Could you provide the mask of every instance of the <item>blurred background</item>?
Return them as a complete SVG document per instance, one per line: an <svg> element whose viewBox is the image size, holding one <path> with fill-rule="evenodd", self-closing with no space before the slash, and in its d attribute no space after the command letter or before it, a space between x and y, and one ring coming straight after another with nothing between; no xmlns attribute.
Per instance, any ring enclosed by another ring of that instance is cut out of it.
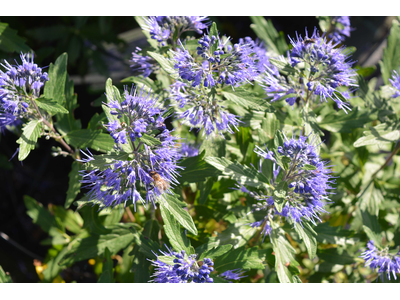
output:
<svg viewBox="0 0 400 300"><path fill-rule="evenodd" d="M110 77L115 85L122 88L121 79L134 75L131 71L129 60L133 51L138 47L145 48L148 44L140 28L133 17L101 17L0 17L0 22L7 23L21 37L25 39L25 44L35 52L35 61L39 66L44 67L55 61L60 54L68 52L68 74L74 82L79 106L75 111L75 118L81 120L84 129L93 115L102 111L101 107L93 105L95 100L104 94L105 80ZM0 264L6 272L9 272L14 282L39 282L36 268L44 258L49 247L41 243L48 235L38 226L33 224L31 218L27 215L23 200L23 195L29 195L45 206L64 204L72 158L51 157L51 146L59 146L54 140L40 139L39 146L21 163L15 158L9 161L17 148L17 136L6 130L0 137ZM357 49L352 58L357 61L356 66L375 66L376 70L370 77L377 77L380 86L380 75L378 62L381 58L393 17L357 17L350 18L353 30L350 38L346 38L345 45L353 46ZM222 35L230 36L234 44L239 38L250 36L255 40L256 36L250 27L251 21L249 17L210 17L217 25ZM264 17L271 20L277 31L283 31L286 36L295 37L296 31L303 35L306 27L310 33L318 24L316 17ZM66 270L69 274L64 274L70 281L83 282L97 282L97 277L88 262L81 262ZM20 57L18 53L10 53L0 47L0 60L5 59L11 63Z"/></svg>

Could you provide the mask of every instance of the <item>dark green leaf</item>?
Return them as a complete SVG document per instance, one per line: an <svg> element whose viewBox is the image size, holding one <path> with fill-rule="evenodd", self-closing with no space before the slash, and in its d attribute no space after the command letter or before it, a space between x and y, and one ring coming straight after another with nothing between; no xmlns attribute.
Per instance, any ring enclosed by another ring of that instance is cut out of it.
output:
<svg viewBox="0 0 400 300"><path fill-rule="evenodd" d="M205 162L203 159L205 152L202 152L200 155L183 159L178 165L185 168L180 172L180 182L182 183L189 182L187 183L196 182L200 182L204 181L208 177L213 177L217 176L222 173L211 165Z"/></svg>
<svg viewBox="0 0 400 300"><path fill-rule="evenodd" d="M140 136L140 141L141 141L147 145L151 147L154 146L158 146L162 144L160 140L146 134L143 134L141 138Z"/></svg>
<svg viewBox="0 0 400 300"><path fill-rule="evenodd" d="M108 248L106 246L104 253L103 264L102 273L99 278L98 283L111 283L115 282L113 276L113 261L111 257L111 254Z"/></svg>
<svg viewBox="0 0 400 300"><path fill-rule="evenodd" d="M42 128L42 122L33 119L27 124L23 128L21 137L17 140L17 143L20 144L18 158L21 162L22 161L29 155L30 151L34 149L38 138L40 137L40 135Z"/></svg>
<svg viewBox="0 0 400 300"><path fill-rule="evenodd" d="M214 262L214 269L220 273L227 271L239 268L244 269L264 269L265 267L264 263L265 259L265 251L253 248L245 249L245 247L241 247L230 251L223 255L216 258Z"/></svg>
<svg viewBox="0 0 400 300"><path fill-rule="evenodd" d="M315 170L318 168L313 165L305 164L304 165L301 169L304 170Z"/></svg>
<svg viewBox="0 0 400 300"><path fill-rule="evenodd" d="M331 263L342 265L351 264L355 262L354 258L348 254L346 250L344 250L341 248L332 248L328 249L318 250L318 256L319 258Z"/></svg>
<svg viewBox="0 0 400 300"><path fill-rule="evenodd" d="M80 129L78 130L70 131L65 137L66 142L74 147L83 149L86 148L91 148L98 151L104 151L106 152L112 150L115 143L114 139L108 134L102 133L102 130Z"/></svg>
<svg viewBox="0 0 400 300"><path fill-rule="evenodd" d="M61 105L64 105L65 99L65 87L67 76L67 61L68 57L67 53L62 53L57 59L54 64L50 64L48 73L49 81L46 82L44 89L44 97L47 99L51 99Z"/></svg>
<svg viewBox="0 0 400 300"><path fill-rule="evenodd" d="M137 283L146 283L150 280L150 276L149 269L151 262L147 260L145 255L144 254L139 252L139 248L136 244L133 251L134 258L132 263L131 272L135 272L134 282Z"/></svg>
<svg viewBox="0 0 400 300"><path fill-rule="evenodd" d="M110 250L111 254L115 254L126 247L132 242L134 237L128 227L128 226L120 224L109 228L110 232L107 234L96 235L88 237L83 239L79 242L75 244L68 250L63 258L60 262L60 266L65 266L70 265L76 262L91 258L102 255L107 247Z"/></svg>
<svg viewBox="0 0 400 300"><path fill-rule="evenodd" d="M383 80L385 84L390 84L389 79L392 75L393 70L398 70L400 66L400 25L399 21L394 19L392 22L390 33L387 40L387 45L383 52L382 62L380 62L380 66Z"/></svg>
<svg viewBox="0 0 400 300"><path fill-rule="evenodd" d="M298 72L298 70L290 65L288 62L276 59L269 58L270 62L274 65L280 70L289 73L294 73Z"/></svg>
<svg viewBox="0 0 400 300"><path fill-rule="evenodd" d="M172 61L166 57L160 54L154 52L150 52L149 50L148 54L158 62L164 71L168 73L169 75L175 79L179 78L178 77L178 74L176 70L174 69L174 65Z"/></svg>
<svg viewBox="0 0 400 300"><path fill-rule="evenodd" d="M214 157L206 157L205 161L219 170L223 172L224 175L229 176L234 180L237 180L240 184L253 186L256 187L269 186L269 180L263 174L258 172L255 168L251 168L240 164L235 162L232 162L227 159L223 157L222 158Z"/></svg>
<svg viewBox="0 0 400 300"><path fill-rule="evenodd" d="M39 108L43 109L49 113L49 114L53 115L57 113L67 114L69 113L67 109L66 109L57 102L51 99L38 98L34 100L36 101L36 103Z"/></svg>
<svg viewBox="0 0 400 300"><path fill-rule="evenodd" d="M66 199L64 206L65 208L69 208L71 204L72 204L79 192L81 186L79 172L80 168L80 164L76 161L75 160L72 164L72 168L69 174L69 182Z"/></svg>
<svg viewBox="0 0 400 300"><path fill-rule="evenodd" d="M0 267L0 283L12 283L11 276L5 272L1 266ZM3 23L0 23L0 27L1 25ZM0 41L1 43L1 39Z"/></svg>
<svg viewBox="0 0 400 300"><path fill-rule="evenodd" d="M43 208L42 204L36 201L32 198L26 195L24 197L24 202L27 209L27 213L29 217L31 217L33 222L41 227L43 231L48 232L49 232L51 228L56 227L58 227L55 217L51 215L49 211L47 209Z"/></svg>
<svg viewBox="0 0 400 300"><path fill-rule="evenodd" d="M314 229L317 234L316 238L318 242L328 244L347 245L345 244L354 245L358 240L358 238L353 238L353 232L348 230L343 229L340 227L334 227L330 226L326 221L325 223L321 223L317 225Z"/></svg>
<svg viewBox="0 0 400 300"><path fill-rule="evenodd" d="M13 29L10 28L7 23L0 23L0 50L7 52L15 52L19 53L21 52L26 53L30 51L30 48L26 45L25 44L25 38L23 38L17 35L17 31Z"/></svg>
<svg viewBox="0 0 400 300"><path fill-rule="evenodd" d="M202 260L205 258L215 259L216 258L224 254L230 250L231 250L232 246L233 245L220 245L222 246L218 246L215 248L210 249L204 252L199 256L198 260Z"/></svg>
<svg viewBox="0 0 400 300"><path fill-rule="evenodd" d="M363 211L367 210L371 215L375 215L378 216L379 212L379 207L382 202L383 202L384 198L380 189L376 187L375 186L375 181L373 181L369 183L369 184L362 192L357 202L359 206L359 208Z"/></svg>
<svg viewBox="0 0 400 300"><path fill-rule="evenodd" d="M215 22L213 22L210 28L209 34L210 38L211 36L215 36L217 38L219 36L217 26ZM211 53L215 53L213 52L216 51L218 47L218 40L215 41L217 42L213 45L212 46L210 50Z"/></svg>
<svg viewBox="0 0 400 300"><path fill-rule="evenodd" d="M257 96L257 94L240 87L234 90L229 86L222 91L222 94L229 100L239 105L248 109L251 109L265 111L272 111L273 109L269 102L265 99Z"/></svg>

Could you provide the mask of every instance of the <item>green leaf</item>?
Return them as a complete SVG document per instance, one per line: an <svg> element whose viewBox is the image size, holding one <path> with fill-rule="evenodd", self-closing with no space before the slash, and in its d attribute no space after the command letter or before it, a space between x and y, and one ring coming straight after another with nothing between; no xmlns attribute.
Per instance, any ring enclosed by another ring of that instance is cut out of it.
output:
<svg viewBox="0 0 400 300"><path fill-rule="evenodd" d="M49 81L46 82L44 89L44 98L51 99L61 105L63 105L65 101L65 88L67 76L67 61L68 57L67 53L62 53L57 59L53 65L51 62L48 73Z"/></svg>
<svg viewBox="0 0 400 300"><path fill-rule="evenodd" d="M353 145L355 147L359 147L369 145L376 145L379 147L386 143L392 143L398 141L400 138L400 124L388 124L384 123L378 125L374 127L370 127L369 131L363 131L364 136L358 139Z"/></svg>
<svg viewBox="0 0 400 300"><path fill-rule="evenodd" d="M331 17L327 16L317 16L316 18L318 19L320 28L323 32L327 32L330 28L331 24Z"/></svg>
<svg viewBox="0 0 400 300"><path fill-rule="evenodd" d="M201 182L198 184L198 188L200 191L200 195L198 199L198 203L201 205L204 205L207 201L209 195L211 191L215 181L216 181L215 178L211 177L204 182L206 183Z"/></svg>
<svg viewBox="0 0 400 300"><path fill-rule="evenodd" d="M269 186L269 180L263 174L258 172L255 168L251 168L240 164L236 162L232 162L227 159L223 157L222 158L214 157L206 157L205 161L219 170L223 172L224 175L229 176L234 180L238 181L240 184L253 186L258 187Z"/></svg>
<svg viewBox="0 0 400 300"><path fill-rule="evenodd" d="M305 246L306 246L309 257L309 259L313 259L315 257L317 249L317 240L316 238L317 234L311 226L309 222L305 221L303 221L301 225L299 223L295 223L294 226L295 229L304 242Z"/></svg>
<svg viewBox="0 0 400 300"><path fill-rule="evenodd" d="M261 125L261 129L258 130L260 138L260 143L263 144L269 141L274 139L276 131L280 130L280 123L278 119L277 121L276 115L273 113L267 113L262 121ZM265 133L265 138L262 139L262 134L260 133Z"/></svg>
<svg viewBox="0 0 400 300"><path fill-rule="evenodd" d="M161 205L160 206L161 215L164 222L164 229L170 243L173 248L177 251L185 250L187 254L190 253L190 243L185 234L181 232L179 223L177 221L174 217L165 206Z"/></svg>
<svg viewBox="0 0 400 300"><path fill-rule="evenodd" d="M50 213L47 209L43 208L42 204L38 202L29 196L25 195L24 200L25 207L27 208L27 212L28 216L32 218L33 223L39 225L42 229L44 231L54 236L57 235L57 230L60 231L64 229L57 223L56 218L52 215Z"/></svg>
<svg viewBox="0 0 400 300"><path fill-rule="evenodd" d="M78 194L79 194L81 185L80 180L79 172L80 168L80 164L76 161L75 160L72 164L72 168L69 174L69 182L66 199L64 206L65 208L69 208L70 206L73 202Z"/></svg>
<svg viewBox="0 0 400 300"><path fill-rule="evenodd" d="M279 59L274 59L270 58L269 61L280 70L291 74L296 73L298 73L298 70L290 65L287 61L277 60ZM285 98L281 98L282 101ZM297 95L296 93L295 95ZM287 96L289 96L288 94ZM292 95L291 97L293 97Z"/></svg>
<svg viewBox="0 0 400 300"><path fill-rule="evenodd" d="M274 205L278 212L281 212L285 203L286 203L286 197L288 190L288 185L287 181L281 181L276 188L276 190L274 190L274 198L273 196L274 201Z"/></svg>
<svg viewBox="0 0 400 300"><path fill-rule="evenodd" d="M317 124L322 128L334 132L346 132L350 133L352 129L357 128L363 127L367 123L371 121L376 120L377 116L377 111L372 111L369 109L364 109L362 110L357 107L350 112L351 113L345 114L343 112L335 113L330 113L320 122Z"/></svg>
<svg viewBox="0 0 400 300"><path fill-rule="evenodd" d="M389 79L392 75L392 70L398 70L400 66L400 25L399 21L394 19L391 26L390 33L387 40L387 45L383 52L382 62L380 62L380 67L383 79L385 84L390 84Z"/></svg>
<svg viewBox="0 0 400 300"><path fill-rule="evenodd" d="M376 70L376 66L369 66L367 67L358 67L357 74L358 74L364 77L365 78L372 75Z"/></svg>
<svg viewBox="0 0 400 300"><path fill-rule="evenodd" d="M192 218L189 214L187 210L184 209L184 207L187 207L186 204L178 199L176 194L172 195L167 193L164 194L165 199L161 199L159 200L160 206L164 207L163 208L168 210L182 226L191 232L192 234L196 235L198 234L197 229L194 223Z"/></svg>
<svg viewBox="0 0 400 300"><path fill-rule="evenodd" d="M21 37L17 35L17 31L9 27L7 23L0 23L0 50L7 52L15 52L19 53L21 52L26 53L30 51L31 50L25 43L26 39Z"/></svg>
<svg viewBox="0 0 400 300"><path fill-rule="evenodd" d="M266 99L257 96L257 94L240 87L233 90L230 86L222 90L222 94L229 100L237 104L242 107L249 109L264 111L273 111L274 109Z"/></svg>
<svg viewBox="0 0 400 300"><path fill-rule="evenodd" d="M215 22L213 22L210 28L209 34L210 38L211 36L215 36L216 38L220 35L218 35L218 31L217 26ZM213 45L211 47L210 52L213 53L217 50L218 46L218 39L217 42Z"/></svg>
<svg viewBox="0 0 400 300"><path fill-rule="evenodd" d="M318 242L326 244L335 244L343 246L347 244L349 245L353 245L360 239L353 237L354 233L351 231L343 229L339 226L340 227L334 227L330 226L327 222L324 223L320 223L313 229L317 234L316 238Z"/></svg>
<svg viewBox="0 0 400 300"><path fill-rule="evenodd" d="M132 155L124 152L114 152L116 153L111 153L99 155L94 156L94 160L85 163L84 166L86 170L99 169L100 171L104 171L110 167L109 165L113 163L117 160L131 160Z"/></svg>
<svg viewBox="0 0 400 300"><path fill-rule="evenodd" d="M215 242L215 246L224 245L228 244L233 245L233 248L237 248L246 245L254 235L257 229L247 225L249 223L243 220L241 220L233 224L229 224L227 228L223 231L216 236L218 237L213 238Z"/></svg>
<svg viewBox="0 0 400 300"><path fill-rule="evenodd" d="M178 165L185 168L180 172L180 180L181 184L186 183L196 182L200 182L204 181L208 177L213 177L217 176L222 173L211 165L207 163L203 159L205 152L203 151L200 155L183 159Z"/></svg>
<svg viewBox="0 0 400 300"><path fill-rule="evenodd" d="M150 280L150 276L149 269L151 262L147 260L145 255L144 254L139 252L139 248L136 244L132 252L134 256L131 269L130 271L135 273L134 278L134 282L137 283L146 283Z"/></svg>
<svg viewBox="0 0 400 300"><path fill-rule="evenodd" d="M384 198L380 189L375 186L375 181L373 181L369 183L369 184L362 192L357 202L359 206L359 207L362 211L366 211L367 210L371 215L375 215L378 216L379 212L379 208L380 204L384 201Z"/></svg>
<svg viewBox="0 0 400 300"><path fill-rule="evenodd" d="M244 269L263 269L266 267L263 263L265 260L265 250L260 250L253 248L245 249L245 246L232 250L223 255L216 258L214 262L214 269L220 273L227 271L239 268Z"/></svg>
<svg viewBox="0 0 400 300"><path fill-rule="evenodd" d="M203 141L199 149L199 153L204 154L201 152L205 151L205 154L202 156L214 156L221 157L225 156L226 152L226 140L221 136L217 136L212 139L208 139L204 140Z"/></svg>
<svg viewBox="0 0 400 300"><path fill-rule="evenodd" d="M157 61L160 65L162 69L175 79L179 78L178 77L178 72L174 69L174 65L173 62L166 57L160 54L153 52L149 51L148 54L149 55Z"/></svg>
<svg viewBox="0 0 400 300"><path fill-rule="evenodd" d="M272 244L275 255L275 271L277 272L280 283L289 283L294 282L293 275L296 275L291 272L298 268L293 269L288 267L296 267L298 264L294 257L296 251L285 238L285 233L281 228L277 228L272 230L270 236L270 240Z"/></svg>
<svg viewBox="0 0 400 300"><path fill-rule="evenodd" d="M35 100L38 107L45 110L46 111L51 115L53 115L57 113L67 114L70 112L62 106L57 102L51 99L39 98L35 99Z"/></svg>
<svg viewBox="0 0 400 300"><path fill-rule="evenodd" d="M249 16L254 24L249 25L257 35L260 38L265 42L269 49L280 55L285 54L288 49L287 44L285 40L285 37L282 33L278 33L274 27L271 20L265 20L265 18L261 16Z"/></svg>
<svg viewBox="0 0 400 300"><path fill-rule="evenodd" d="M68 231L72 232L76 234L80 233L81 230L83 225L83 220L79 214L78 212L75 212L69 209L68 211L61 206L54 205L50 207L52 211L53 212L55 217L58 218Z"/></svg>
<svg viewBox="0 0 400 300"><path fill-rule="evenodd" d="M0 283L12 283L11 276L5 272L1 266L0 267ZM1 22L0 25L2 24Z"/></svg>
<svg viewBox="0 0 400 300"><path fill-rule="evenodd" d="M318 256L319 258L324 260L327 262L342 265L351 264L355 262L354 258L348 254L348 252L342 248L331 248L327 249L323 249L318 251Z"/></svg>
<svg viewBox="0 0 400 300"><path fill-rule="evenodd" d="M76 262L91 258L98 256L103 255L106 248L110 249L111 254L115 254L126 247L132 242L134 237L128 227L130 224L128 226L121 224L108 228L111 231L107 234L95 235L83 239L75 244L67 251L65 255L60 262L60 266L65 266L70 265Z"/></svg>
<svg viewBox="0 0 400 300"><path fill-rule="evenodd" d="M147 258L151 258L153 259L157 258L157 252L158 254L161 245L148 237L142 234L131 229L134 233L134 237L136 245L139 246L139 251L144 254Z"/></svg>
<svg viewBox="0 0 400 300"><path fill-rule="evenodd" d="M104 253L103 264L102 273L99 278L98 283L113 283L115 282L113 276L113 261L111 257L111 254L108 248L106 246Z"/></svg>
<svg viewBox="0 0 400 300"><path fill-rule="evenodd" d="M122 83L135 83L136 87L140 89L143 88L147 91L153 90L151 91L156 91L158 90L157 86L152 79L148 78L149 77L145 78L137 76L132 76L121 80Z"/></svg>
<svg viewBox="0 0 400 300"><path fill-rule="evenodd" d="M222 245L205 251L199 256L198 260L202 260L205 258L215 259L216 258L224 254L230 250L232 249L232 245Z"/></svg>
<svg viewBox="0 0 400 300"><path fill-rule="evenodd" d="M38 138L40 137L40 135L42 128L42 122L39 120L32 119L34 120L29 121L23 128L21 137L17 140L17 143L20 144L18 158L21 162L22 161L29 155L30 151L34 149Z"/></svg>
<svg viewBox="0 0 400 300"><path fill-rule="evenodd" d="M107 152L112 150L115 143L114 139L108 134L104 133L100 130L82 129L71 131L65 136L66 142L74 147L82 149L87 148L91 148L98 151L103 151Z"/></svg>
<svg viewBox="0 0 400 300"><path fill-rule="evenodd" d="M367 236L368 236L369 240L373 240L376 246L377 245L381 245L382 241L382 235L381 233L377 233L372 230L368 227L364 225L363 224L363 229Z"/></svg>
<svg viewBox="0 0 400 300"><path fill-rule="evenodd" d="M305 164L304 165L301 169L304 170L315 170L318 168L313 165Z"/></svg>
<svg viewBox="0 0 400 300"><path fill-rule="evenodd" d="M151 147L154 146L158 146L162 144L161 141L153 137L146 134L143 134L141 138L140 136L140 141L141 141L147 145Z"/></svg>

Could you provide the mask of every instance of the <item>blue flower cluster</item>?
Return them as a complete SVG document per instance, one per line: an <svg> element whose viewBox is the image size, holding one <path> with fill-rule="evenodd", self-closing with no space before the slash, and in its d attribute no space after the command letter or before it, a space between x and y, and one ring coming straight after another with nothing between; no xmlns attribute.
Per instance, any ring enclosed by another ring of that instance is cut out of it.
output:
<svg viewBox="0 0 400 300"><path fill-rule="evenodd" d="M230 270L226 271L218 276L227 280L239 280L242 278L247 277L247 275L243 277L244 271L241 270L243 269L233 269L235 270Z"/></svg>
<svg viewBox="0 0 400 300"><path fill-rule="evenodd" d="M208 258L203 259L201 266L199 264L196 260L197 255L187 255L183 249L180 253L168 249L170 253L159 250L165 256L173 257L174 265L170 265L159 260L157 255L157 260L152 262L153 266L155 266L155 273L151 276L155 278L150 282L161 283L212 283L213 279L209 275L214 270L213 265L214 265L212 260Z"/></svg>
<svg viewBox="0 0 400 300"><path fill-rule="evenodd" d="M180 153L182 158L189 157L197 156L199 153L199 146L197 146L191 143L186 142L182 142L180 147L179 150Z"/></svg>
<svg viewBox="0 0 400 300"><path fill-rule="evenodd" d="M228 39L223 43L219 36L204 35L199 41L199 47L197 47L197 59L195 59L181 43L181 48L176 51L172 51L173 55L173 59L175 63L174 68L178 70L179 76L183 79L192 82L192 87L200 86L201 84L205 87L212 87L218 84L224 84L236 86L254 79L258 75L255 63L255 57L252 56L254 42L250 43L243 40L233 46L227 45Z"/></svg>
<svg viewBox="0 0 400 300"><path fill-rule="evenodd" d="M331 21L333 28L333 30L328 34L328 38L332 40L335 43L340 43L344 41L346 37L350 37L351 27L350 21L350 17L346 16L334 16L336 17L332 17Z"/></svg>
<svg viewBox="0 0 400 300"><path fill-rule="evenodd" d="M320 100L326 101L329 98L336 102L339 109L350 110L347 101L351 98L349 93L359 86L356 84L356 73L352 66L354 62L348 60L349 56L344 53L344 48L334 48L338 45L332 41L328 42L324 36L320 36L316 28L310 38L306 29L305 39L296 34L296 40L289 37L293 47L288 58L288 60L292 67L301 66L304 64L305 71L301 73L302 77L296 79L292 78L288 80L274 74L267 70L264 81L264 88L268 96L273 97L272 101L277 101L290 94L295 94L286 100L292 106L298 98L308 102L313 96L319 96ZM348 91L341 91L339 87L347 87L352 88ZM280 59L285 60L282 56Z"/></svg>
<svg viewBox="0 0 400 300"><path fill-rule="evenodd" d="M146 27L142 29L149 31L152 39L156 40L163 46L165 46L173 36L177 30L177 35L178 39L183 32L190 31L194 31L198 33L198 34L202 34L204 29L205 29L209 26L209 22L207 17L203 16L153 16L149 17L144 17Z"/></svg>
<svg viewBox="0 0 400 300"><path fill-rule="evenodd" d="M150 93L146 94L142 90L139 95L135 89L129 93L125 87L124 99L121 103L116 99L109 99L108 106L111 110L111 114L117 116L118 120L109 120L107 127L115 141L118 148L127 143L132 145L133 153L119 153L118 149L114 159L103 165L101 156L95 157L89 153L81 161L88 164L90 172L82 171L83 181L90 190L87 194L90 200L99 201L105 207L115 206L130 200L135 204L139 200L144 201L137 188L142 185L147 193L145 201L154 203L165 192L169 192L170 184L176 182L179 168L176 164L180 156L175 143L176 138L172 136L170 131L166 128L163 115L164 111L156 106L156 100ZM142 135L150 137L151 143L146 142ZM96 159L101 161L96 165ZM100 163L103 167L97 167Z"/></svg>
<svg viewBox="0 0 400 300"><path fill-rule="evenodd" d="M365 266L368 267L368 266L373 270L379 267L378 273L383 281L383 275L384 273L389 280L391 279L391 272L395 280L397 278L396 274L400 273L400 251L395 255L389 254L387 248L382 250L378 250L374 244L374 241L370 240L367 244L367 250L362 253L361 257L365 259Z"/></svg>
<svg viewBox="0 0 400 300"><path fill-rule="evenodd" d="M391 96L394 98L396 98L400 96L400 78L399 74L395 71L393 71L392 78L393 79L389 79L389 80L393 87L393 90L396 92Z"/></svg>
<svg viewBox="0 0 400 300"><path fill-rule="evenodd" d="M30 97L36 98L40 96L40 89L44 86L45 82L49 80L47 72L42 72L42 68L33 62L33 54L20 54L22 65L12 65L5 61L5 64L0 64L6 71L0 70L0 127L2 128L7 125L11 125L19 119L26 117L28 110Z"/></svg>
<svg viewBox="0 0 400 300"><path fill-rule="evenodd" d="M203 135L206 134L206 138L215 133L222 135L223 132L233 133L232 126L236 129L240 122L237 116L228 112L222 104L223 100L217 99L204 88L200 89L194 88L186 83L179 81L177 81L171 85L171 98L179 103L179 108L183 108L186 106L187 110L183 112L177 112L178 117L183 120L183 124L187 124L192 128L194 127L200 130L204 127Z"/></svg>
<svg viewBox="0 0 400 300"><path fill-rule="evenodd" d="M263 227L264 237L272 231L271 223L274 216L275 215L285 218L292 223L297 223L301 224L303 220L307 220L315 224L315 220L320 221L319 214L327 211L323 208L329 200L327 190L332 188L330 178L331 169L328 168L327 163L321 160L313 143L307 143L308 136L300 135L298 139L293 138L289 139L285 136L285 141L283 145L278 147L277 152L281 159L284 158L289 162L286 170L282 170L276 163L275 153L266 149L266 151L257 146L254 152L264 159L268 159L274 161L272 185L281 171L283 174L282 181L286 181L288 185L288 189L284 199L285 203L281 212L277 211L274 205L274 199L275 195L270 196L251 191L242 185L237 185L237 188L243 192L247 193L258 201L251 212L258 211L267 211L265 217L260 221L249 224L253 227ZM262 159L260 165L259 172L261 172Z"/></svg>
<svg viewBox="0 0 400 300"><path fill-rule="evenodd" d="M146 78L146 77L150 76L150 74L156 71L160 68L159 66L154 59L148 56L143 56L138 53L138 52L142 50L141 48L137 47L136 48L135 52L132 53L132 59L129 61L132 63L130 66L133 72L137 73L141 75Z"/></svg>

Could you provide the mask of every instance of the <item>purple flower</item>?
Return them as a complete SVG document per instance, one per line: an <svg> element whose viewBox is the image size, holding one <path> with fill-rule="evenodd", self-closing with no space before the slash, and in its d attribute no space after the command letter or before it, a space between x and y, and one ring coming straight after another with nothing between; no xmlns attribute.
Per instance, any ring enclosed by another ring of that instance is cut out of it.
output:
<svg viewBox="0 0 400 300"><path fill-rule="evenodd" d="M182 142L179 151L181 155L181 157L190 157L197 156L199 153L199 146L197 146L191 143L186 142Z"/></svg>
<svg viewBox="0 0 400 300"><path fill-rule="evenodd" d="M9 124L12 119L11 115L12 115L19 119L27 117L29 104L29 97L36 98L40 96L40 90L48 79L48 74L45 72L33 62L33 54L20 54L22 65L11 65L6 61L1 65L6 71L0 70L0 112L2 115L0 123L2 127Z"/></svg>
<svg viewBox="0 0 400 300"><path fill-rule="evenodd" d="M207 28L210 24L207 17L203 16L153 16L149 17L143 17L146 25L143 29L149 31L152 39L156 40L164 47L173 36L176 31L180 34L187 31L194 31L199 34L203 33L203 30Z"/></svg>
<svg viewBox="0 0 400 300"><path fill-rule="evenodd" d="M98 202L104 207L114 207L122 203L126 204L129 200L135 205L139 200L143 203L153 203L166 192L170 192L169 185L175 183L180 167L176 165L180 155L175 144L176 139L166 127L164 123L163 110L156 106L156 100L150 93L146 94L142 90L139 95L135 89L129 93L125 87L124 97L121 103L116 99L109 99L107 105L111 110L111 115L117 116L117 120L109 120L107 127L115 141L117 148L111 157L105 159L101 156L94 156L89 152L81 161L87 164L88 173L84 170L80 172L83 178L81 182L87 184L89 200L94 200ZM126 153L119 150L123 144L132 144L132 153ZM145 200L140 194L140 187L144 188L146 195ZM145 133L152 142L142 138Z"/></svg>
<svg viewBox="0 0 400 300"><path fill-rule="evenodd" d="M216 99L214 96L210 96L207 91L203 89L199 89L180 81L177 81L171 85L171 98L177 102L179 107L187 110L183 112L177 112L179 118L183 120L183 124L188 124L191 128L195 127L199 130L203 129L203 135L206 134L206 138L218 134L222 135L223 132L233 133L232 126L236 129L240 122L237 116L228 112L222 104L223 100Z"/></svg>
<svg viewBox="0 0 400 300"><path fill-rule="evenodd" d="M148 56L143 56L138 53L138 52L143 50L138 47L137 46L135 52L132 53L132 59L129 61L132 63L130 66L133 72L141 74L144 77L148 77L152 73L158 70L159 70L159 66L154 59Z"/></svg>
<svg viewBox="0 0 400 300"><path fill-rule="evenodd" d="M365 258L365 267L369 267L373 270L379 267L378 274L383 282L383 274L385 274L388 279L391 280L391 273L396 281L397 277L396 274L400 273L400 251L395 255L388 253L388 247L382 250L378 250L374 244L374 241L370 240L367 244L367 250L364 251L360 257Z"/></svg>
<svg viewBox="0 0 400 300"><path fill-rule="evenodd" d="M257 201L250 213L261 211L266 211L264 219L248 224L253 227L262 227L262 233L264 233L264 237L272 231L271 222L275 216L286 218L291 223L302 223L304 219L315 224L315 221L321 221L319 215L326 212L324 208L327 202L331 201L328 197L329 193L328 190L332 189L331 172L327 163L321 160L317 152L317 148L313 144L313 140L309 143L306 142L309 136L300 135L297 140L293 136L289 140L285 135L285 140L282 146L279 146L275 153L266 148L266 152L257 146L254 150L262 159L268 159L273 161L273 177L270 182L276 188L273 190L268 189L264 192L250 191L242 186L237 184L237 188L243 192L247 193ZM282 175L281 181L286 181L288 187L282 196L282 191L275 189L278 187L275 181L281 171ZM283 203L283 207L280 212L276 209L275 204L276 199ZM285 170L278 166L276 161L284 161L286 162ZM262 160L260 160L260 165L259 172L262 173Z"/></svg>
<svg viewBox="0 0 400 300"><path fill-rule="evenodd" d="M328 38L329 38L335 43L339 43L344 41L346 37L350 37L351 27L350 21L350 17L346 16L334 16L336 17L332 17L331 21L333 29L331 33L328 34Z"/></svg>
<svg viewBox="0 0 400 300"><path fill-rule="evenodd" d="M310 37L307 31L304 39L296 33L296 40L289 37L293 47L289 55L287 60L293 67L297 67L299 63L304 63L305 70L301 73L296 68L297 72L294 76L290 75L287 79L272 73L268 68L264 80L264 89L269 97L273 97L272 101L285 99L290 105L294 104L296 100L306 101L319 99L326 102L328 98L336 102L337 106L345 111L350 108L347 102L350 97L349 92L354 91L358 86L356 82L356 73L352 66L354 62L348 60L350 56L344 53L344 47L336 48L337 44L332 41L327 42L325 35L321 37L316 29ZM348 91L341 91L340 86L352 88ZM280 57L280 60L285 61L284 57Z"/></svg>
<svg viewBox="0 0 400 300"><path fill-rule="evenodd" d="M155 271L153 275L154 279L148 282L163 283L212 283L213 279L209 275L214 269L212 260L208 258L204 258L201 267L196 259L197 255L195 254L191 255L187 255L183 249L180 253L168 249L168 252L159 251L165 256L168 256L174 258L173 263L171 265L159 260L158 255L156 261L152 261L153 266L155 266Z"/></svg>
<svg viewBox="0 0 400 300"><path fill-rule="evenodd" d="M243 276L244 272L243 270L239 268L239 269L230 270L226 271L218 276L221 277L227 280L239 280L242 278L247 277L247 275L245 276Z"/></svg>
<svg viewBox="0 0 400 300"><path fill-rule="evenodd" d="M393 87L393 89L395 92L392 96L392 98L396 98L400 96L400 77L396 71L393 71L392 78L393 79L389 79L389 80Z"/></svg>

